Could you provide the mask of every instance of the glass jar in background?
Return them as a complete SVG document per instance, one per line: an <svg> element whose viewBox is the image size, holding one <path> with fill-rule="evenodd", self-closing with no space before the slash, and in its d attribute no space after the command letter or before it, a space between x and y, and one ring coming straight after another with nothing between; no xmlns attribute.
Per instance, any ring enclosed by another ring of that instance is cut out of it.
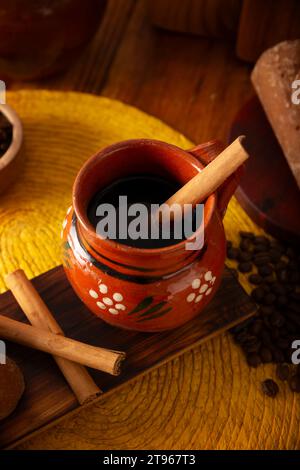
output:
<svg viewBox="0 0 300 470"><path fill-rule="evenodd" d="M107 1L103 0L0 0L0 79L8 79L27 80L44 77L50 75L68 67L92 37L97 29L104 13Z"/></svg>

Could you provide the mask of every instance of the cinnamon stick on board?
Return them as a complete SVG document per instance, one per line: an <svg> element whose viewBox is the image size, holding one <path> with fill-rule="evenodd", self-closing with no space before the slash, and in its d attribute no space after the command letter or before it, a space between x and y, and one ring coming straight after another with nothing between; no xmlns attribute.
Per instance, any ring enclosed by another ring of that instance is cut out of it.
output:
<svg viewBox="0 0 300 470"><path fill-rule="evenodd" d="M9 274L5 278L6 285L11 291L24 313L33 326L47 330L58 335L64 335L63 331L38 293L31 282L27 278L23 270L19 269ZM80 404L84 404L96 398L101 392L101 391L92 378L84 366L58 356L53 356L57 364Z"/></svg>
<svg viewBox="0 0 300 470"><path fill-rule="evenodd" d="M0 337L36 349L73 361L92 368L106 372L113 375L118 375L120 372L120 364L125 358L125 353L106 349L89 345L60 335L54 334L49 331L26 324L19 321L13 320L0 314Z"/></svg>

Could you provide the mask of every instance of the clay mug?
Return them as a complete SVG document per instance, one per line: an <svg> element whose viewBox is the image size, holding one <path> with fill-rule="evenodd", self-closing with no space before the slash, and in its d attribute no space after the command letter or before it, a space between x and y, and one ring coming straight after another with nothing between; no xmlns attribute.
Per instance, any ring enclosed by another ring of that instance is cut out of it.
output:
<svg viewBox="0 0 300 470"><path fill-rule="evenodd" d="M188 151L160 141L140 139L121 142L103 149L89 159L80 170L73 187L73 204L68 210L62 229L64 270L74 290L91 312L112 325L128 329L149 332L161 331L178 327L200 314L215 294L221 281L225 258L225 236L222 220L228 203L238 184L241 169L239 169L214 193L207 198L204 205L204 243L202 248L197 250L186 250L186 240L181 240L177 243L163 248L143 249L121 244L116 241L100 238L87 216L87 207L95 193L118 179L137 174L155 174L176 179L182 186L221 152L224 148L220 142L214 141L202 144Z"/></svg>

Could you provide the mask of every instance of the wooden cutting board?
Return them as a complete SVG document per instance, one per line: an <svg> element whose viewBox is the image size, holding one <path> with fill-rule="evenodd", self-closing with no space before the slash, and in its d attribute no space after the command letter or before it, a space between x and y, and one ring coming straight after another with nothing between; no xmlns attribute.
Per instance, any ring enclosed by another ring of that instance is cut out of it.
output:
<svg viewBox="0 0 300 470"><path fill-rule="evenodd" d="M255 313L255 305L226 267L221 285L215 297L205 310L196 318L180 328L162 333L149 334L118 329L107 324L89 312L76 295L67 280L63 268L59 266L35 278L33 283L65 332L67 336L92 344L124 351L128 354L121 373L118 377L92 370L90 372L103 393L97 400L118 387L156 367L176 356L237 324ZM26 391L14 413L0 424L0 447L7 447L28 436L33 432L39 430L80 407L52 358L46 354L7 342L7 352L20 366L24 374L26 383ZM0 295L0 314L5 315L17 320L26 322L25 316L19 308L10 291Z"/></svg>

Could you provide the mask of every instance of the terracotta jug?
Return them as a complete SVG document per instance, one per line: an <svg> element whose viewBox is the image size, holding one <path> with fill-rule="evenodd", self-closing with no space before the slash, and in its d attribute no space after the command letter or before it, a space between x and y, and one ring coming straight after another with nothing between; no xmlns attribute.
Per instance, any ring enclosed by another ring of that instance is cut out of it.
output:
<svg viewBox="0 0 300 470"><path fill-rule="evenodd" d="M215 294L221 281L225 257L225 237L222 219L228 203L238 184L240 173L240 169L226 181L218 191L207 198L204 205L204 246L197 250L186 250L186 239L165 248L143 249L121 244L116 241L100 238L87 216L87 207L94 194L117 179L136 174L156 173L176 178L182 186L223 150L222 144L216 141L205 143L187 151L160 141L150 140L129 140L112 145L102 150L87 161L78 174L73 189L73 204L68 210L62 229L64 267L66 274L76 293L91 311L105 321L118 327L135 330L152 332L166 330L180 326L200 314Z"/></svg>

